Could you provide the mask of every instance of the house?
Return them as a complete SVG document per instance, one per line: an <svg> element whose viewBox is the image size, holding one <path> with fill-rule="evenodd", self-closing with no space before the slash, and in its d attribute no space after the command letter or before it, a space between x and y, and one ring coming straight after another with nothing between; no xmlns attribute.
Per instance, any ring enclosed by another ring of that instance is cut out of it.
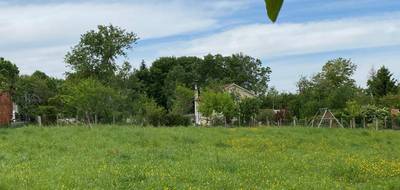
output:
<svg viewBox="0 0 400 190"><path fill-rule="evenodd" d="M224 86L224 91L233 94L237 95L240 99L249 98L255 98L256 96L257 95L253 92L240 86L236 84L232 83Z"/></svg>
<svg viewBox="0 0 400 190"><path fill-rule="evenodd" d="M13 107L14 107L10 94L5 92L0 92L0 126L5 125L7 125L11 123L13 119L14 111Z"/></svg>

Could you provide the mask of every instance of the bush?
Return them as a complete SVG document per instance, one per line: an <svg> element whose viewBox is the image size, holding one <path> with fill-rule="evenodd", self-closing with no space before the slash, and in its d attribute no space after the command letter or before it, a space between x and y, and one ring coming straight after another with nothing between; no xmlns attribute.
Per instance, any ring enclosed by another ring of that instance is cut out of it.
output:
<svg viewBox="0 0 400 190"><path fill-rule="evenodd" d="M396 122L398 127L399 125L400 127L400 116L398 116Z"/></svg>
<svg viewBox="0 0 400 190"><path fill-rule="evenodd" d="M263 123L267 123L269 121L267 120L272 121L274 118L275 114L274 110L270 109L263 109L261 110L260 110L256 117L256 120Z"/></svg>
<svg viewBox="0 0 400 190"><path fill-rule="evenodd" d="M191 125L191 118L189 116L179 115L181 114L168 113L164 118L164 124L167 126L187 126Z"/></svg>
<svg viewBox="0 0 400 190"><path fill-rule="evenodd" d="M139 108L134 112L136 112L133 117L133 121L134 123L144 125L159 126L163 125L166 112L164 108L159 106L153 99L146 97L140 97L137 102L136 102L134 107Z"/></svg>

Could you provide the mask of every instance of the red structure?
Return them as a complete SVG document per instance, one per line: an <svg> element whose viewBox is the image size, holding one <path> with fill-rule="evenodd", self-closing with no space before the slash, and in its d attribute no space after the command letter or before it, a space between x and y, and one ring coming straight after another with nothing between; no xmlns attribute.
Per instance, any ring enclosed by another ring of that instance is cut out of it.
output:
<svg viewBox="0 0 400 190"><path fill-rule="evenodd" d="M6 125L10 124L12 119L13 105L11 98L11 97L9 94L9 93L0 92L0 126L2 125Z"/></svg>

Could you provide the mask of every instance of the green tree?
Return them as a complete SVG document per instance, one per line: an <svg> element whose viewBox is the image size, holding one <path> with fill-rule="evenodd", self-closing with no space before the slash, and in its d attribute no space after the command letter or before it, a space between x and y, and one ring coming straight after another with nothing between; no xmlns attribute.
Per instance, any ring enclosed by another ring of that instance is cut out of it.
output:
<svg viewBox="0 0 400 190"><path fill-rule="evenodd" d="M352 120L350 127L352 128L356 128L356 117L359 117L362 113L362 109L361 105L360 105L355 101L348 101L346 104L345 112L346 111L348 113Z"/></svg>
<svg viewBox="0 0 400 190"><path fill-rule="evenodd" d="M11 62L1 57L0 58L0 91L4 90L6 91L10 91L12 95L13 94L15 89L15 85L17 81L19 74L19 70L17 66Z"/></svg>
<svg viewBox="0 0 400 190"><path fill-rule="evenodd" d="M389 69L384 66L383 66L375 73L373 73L367 83L368 87L368 92L377 97L382 97L391 94L396 94L398 89L396 85L397 81L393 78L393 74L389 71Z"/></svg>
<svg viewBox="0 0 400 190"><path fill-rule="evenodd" d="M259 113L260 107L260 102L258 99L252 98L248 98L241 100L239 103L239 107L240 117L241 123L246 124L251 124L251 123Z"/></svg>
<svg viewBox="0 0 400 190"><path fill-rule="evenodd" d="M303 117L311 117L321 108L329 108L335 110L343 110L346 106L347 102L354 99L358 92L355 81L352 77L356 69L356 65L348 59L338 58L327 62L323 67L321 72L317 74L310 79L303 77L300 80L298 84L299 92L299 96L293 102L296 108L294 112Z"/></svg>
<svg viewBox="0 0 400 190"><path fill-rule="evenodd" d="M217 92L210 90L206 90L201 96L201 101L199 111L206 117L213 119L213 114L221 114L224 116L224 120L225 124L228 124L229 120L233 117L235 116L235 111L236 113L237 108L232 96L229 93Z"/></svg>
<svg viewBox="0 0 400 190"><path fill-rule="evenodd" d="M379 101L381 105L382 105L389 108L395 108L399 109L400 107L400 95L389 95L382 97Z"/></svg>
<svg viewBox="0 0 400 190"><path fill-rule="evenodd" d="M132 48L132 46L138 39L137 35L112 25L106 26L99 25L97 30L92 30L82 35L79 44L74 47L70 52L68 52L65 58L65 62L69 65L73 72L74 73L67 73L70 78L81 78L85 79L89 78L93 78L100 81L104 84L109 84L114 79L118 67L116 62L120 56L126 57L127 53L126 51Z"/></svg>
<svg viewBox="0 0 400 190"><path fill-rule="evenodd" d="M204 57L203 62L197 68L197 76L199 76L198 81L200 84L200 86L208 86L213 83L217 82L225 84L234 83L238 85L254 92L261 95L266 93L270 79L271 69L268 67L264 67L261 61L259 60L243 54L236 54L224 57L220 55L208 55Z"/></svg>
<svg viewBox="0 0 400 190"><path fill-rule="evenodd" d="M314 78L315 81L327 86L336 88L342 86L353 86L355 85L355 81L352 77L357 68L357 67L350 59L338 58L339 59L334 59L329 61L323 66L322 71L321 73L317 74Z"/></svg>
<svg viewBox="0 0 400 190"><path fill-rule="evenodd" d="M150 98L143 96L141 96L137 102L136 104L137 108L136 115L135 113L136 122L139 122L139 124L144 125L160 126L164 125L164 119L166 115L166 110L162 107L157 104L156 101Z"/></svg>
<svg viewBox="0 0 400 190"><path fill-rule="evenodd" d="M173 102L172 113L182 115L193 113L194 103L194 91L191 89L180 85L176 87L175 92L174 98Z"/></svg>
<svg viewBox="0 0 400 190"><path fill-rule="evenodd" d="M73 81L68 81L64 87L63 91L62 100L65 106L75 109L77 116L84 119L88 124L97 123L99 120L104 121L109 121L115 118L121 110L119 110L120 106L123 102L124 97L120 96L117 90L111 88L104 85L100 82L96 80L92 79L85 79L77 82Z"/></svg>
<svg viewBox="0 0 400 190"><path fill-rule="evenodd" d="M58 94L62 81L48 76L44 72L37 71L31 75L24 75L20 77L15 86L15 93L14 100L19 106L19 111L25 118L25 120L30 121L34 120L36 116L42 116L45 123L54 121L56 117L55 108L50 102L50 99L54 98Z"/></svg>

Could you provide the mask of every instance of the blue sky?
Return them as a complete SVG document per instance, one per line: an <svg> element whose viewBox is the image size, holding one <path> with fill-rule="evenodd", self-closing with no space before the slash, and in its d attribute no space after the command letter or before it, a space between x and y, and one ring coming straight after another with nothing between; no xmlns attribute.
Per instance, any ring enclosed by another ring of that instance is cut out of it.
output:
<svg viewBox="0 0 400 190"><path fill-rule="evenodd" d="M129 54L129 60L134 66L138 66L142 59L148 64L160 56L178 56L187 55L202 56L209 53L228 55L241 52L261 59L265 65L272 68L271 85L282 91L296 91L296 80L303 76L310 76L319 71L327 60L339 57L350 58L359 66L354 78L359 86L365 86L368 74L372 67L377 68L384 64L393 71L396 78L400 79L400 0L286 0L277 24L272 24L267 20L263 0L173 0L169 1L157 0L89 0L85 1L71 0L0 0L0 55L16 63L24 74L29 74L39 69L55 77L63 77L63 73L68 69L63 61L64 56L69 49L79 41L80 34L99 25L113 23L136 33L142 38Z"/></svg>

